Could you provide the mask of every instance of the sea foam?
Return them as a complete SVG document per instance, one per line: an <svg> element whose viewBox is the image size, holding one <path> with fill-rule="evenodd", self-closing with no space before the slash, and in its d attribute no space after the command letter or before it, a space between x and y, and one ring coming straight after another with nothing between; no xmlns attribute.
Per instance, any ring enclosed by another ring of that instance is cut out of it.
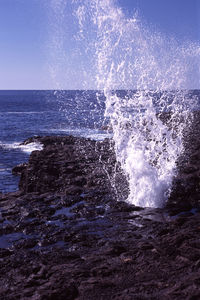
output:
<svg viewBox="0 0 200 300"><path fill-rule="evenodd" d="M31 153L33 151L37 151L35 150L41 151L43 149L43 145L42 144L38 142L34 142L24 145L18 142L10 143L1 143L0 141L0 147L3 149L10 150L17 149L26 153Z"/></svg>

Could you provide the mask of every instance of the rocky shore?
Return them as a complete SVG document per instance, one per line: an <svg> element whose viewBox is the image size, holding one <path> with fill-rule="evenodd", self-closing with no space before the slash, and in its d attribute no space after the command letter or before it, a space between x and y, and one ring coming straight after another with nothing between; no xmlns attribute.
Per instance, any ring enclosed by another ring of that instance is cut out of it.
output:
<svg viewBox="0 0 200 300"><path fill-rule="evenodd" d="M43 144L43 150L32 152L28 163L13 168L13 174L20 176L19 191L0 195L0 299L49 300L76 300L113 299L123 300L156 299L161 300L182 299L192 300L200 299L200 185L199 177L200 145L198 137L199 129L196 125L188 134L185 155L180 158L177 177L174 181L172 194L165 209L143 209L129 204L124 201L128 194L128 187L125 176L116 162L111 139L97 142L82 138L69 137L43 137L31 138L23 143L36 141Z"/></svg>

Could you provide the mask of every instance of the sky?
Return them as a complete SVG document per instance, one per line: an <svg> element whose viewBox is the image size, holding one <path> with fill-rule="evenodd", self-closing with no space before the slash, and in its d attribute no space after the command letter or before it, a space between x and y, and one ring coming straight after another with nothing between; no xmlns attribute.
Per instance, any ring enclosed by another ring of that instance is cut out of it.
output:
<svg viewBox="0 0 200 300"><path fill-rule="evenodd" d="M95 88L95 86L88 86L85 82L90 80L89 69L93 62L81 50L81 43L74 42L75 30L76 29L74 17L70 9L62 9L63 5L68 5L72 0L0 0L0 90L13 89L70 89ZM130 18L137 10L145 22L163 34L173 36L181 42L188 40L200 46L200 0L116 0L119 7L121 7L126 15Z"/></svg>

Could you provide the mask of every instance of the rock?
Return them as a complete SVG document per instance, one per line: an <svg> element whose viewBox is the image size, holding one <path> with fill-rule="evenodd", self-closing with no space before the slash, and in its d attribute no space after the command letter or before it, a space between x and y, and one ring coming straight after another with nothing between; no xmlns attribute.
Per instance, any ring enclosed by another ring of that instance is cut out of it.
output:
<svg viewBox="0 0 200 300"><path fill-rule="evenodd" d="M19 299L28 300L35 299L75 299L79 300L108 299L193 299L198 299L200 292L199 262L200 252L200 212L197 208L198 200L198 189L197 168L190 168L189 172L179 172L176 185L165 209L147 209L134 206L124 201L128 194L128 185L124 174L115 158L112 141L107 139L102 142L97 142L82 138L57 137L36 137L29 139L24 143L37 142L43 143L44 147L42 151L34 151L30 156L28 163L15 171L20 177L20 191L2 195L0 199L0 265L1 269L0 278L0 299L10 300ZM115 176L116 184L114 189L109 179Z"/></svg>
<svg viewBox="0 0 200 300"><path fill-rule="evenodd" d="M199 140L200 124L199 120L200 118L200 112L194 112L193 115L192 122L185 128L184 137L184 150L182 154L179 158L177 164L177 175L174 179L172 188L172 192L168 200L167 207L171 210L176 210L177 212L188 211L194 207L196 208L200 207L200 138Z"/></svg>
<svg viewBox="0 0 200 300"><path fill-rule="evenodd" d="M99 192L104 193L114 192L109 179L108 176L114 176L114 166L116 163L114 151L111 147L111 141L107 139L103 142L97 142L87 139L70 137L51 137L37 138L37 141L43 143L44 147L43 151L33 151L26 167L20 169L21 175L19 186L20 190L24 193L31 193L35 192L40 193L45 193L50 191L55 192L65 192L66 194L79 195L84 191L88 193L93 190L98 185ZM118 182L118 193L120 194L127 189L127 183L125 177L123 177L123 181ZM107 164L107 174L104 167ZM19 167L16 167L16 173Z"/></svg>
<svg viewBox="0 0 200 300"><path fill-rule="evenodd" d="M27 163L23 163L18 165L14 167L13 166L12 173L14 175L21 175L22 172L26 169L28 164Z"/></svg>

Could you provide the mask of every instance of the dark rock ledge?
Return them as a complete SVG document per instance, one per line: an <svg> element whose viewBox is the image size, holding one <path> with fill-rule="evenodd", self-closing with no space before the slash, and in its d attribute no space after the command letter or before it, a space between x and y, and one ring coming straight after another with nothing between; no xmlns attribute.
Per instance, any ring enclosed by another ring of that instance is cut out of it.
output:
<svg viewBox="0 0 200 300"><path fill-rule="evenodd" d="M199 168L186 173L180 168L177 179L174 183L174 189L166 209L143 209L130 205L123 201L128 193L128 187L124 176L115 160L112 141L95 142L87 139L70 137L44 137L28 139L25 143L37 140L44 144L44 150L32 152L28 163L14 168L13 172L21 175L18 192L0 195L0 299L49 300L54 300L82 299L86 300L103 299L125 299L129 300L150 299L186 299L191 300L200 299L200 225L198 181ZM192 154L181 164L185 171L187 164L198 167L199 159L192 163ZM197 145L194 151L198 157L199 153Z"/></svg>

